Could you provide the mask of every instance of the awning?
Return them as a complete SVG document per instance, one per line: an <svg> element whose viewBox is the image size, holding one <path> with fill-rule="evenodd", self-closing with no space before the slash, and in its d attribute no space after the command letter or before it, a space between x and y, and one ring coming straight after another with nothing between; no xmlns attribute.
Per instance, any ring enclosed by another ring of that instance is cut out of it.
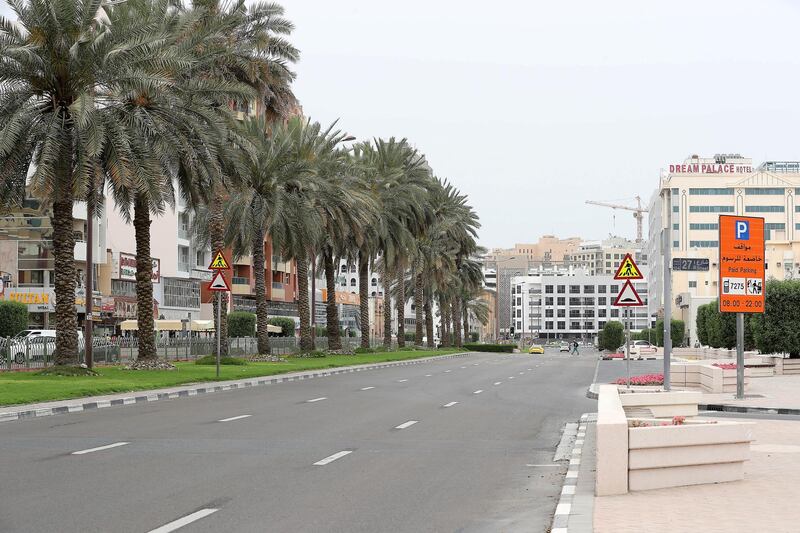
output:
<svg viewBox="0 0 800 533"><path fill-rule="evenodd" d="M154 329L157 331L183 331L183 324L181 320L154 320ZM191 331L199 332L214 331L214 322L211 320L191 320ZM122 321L120 325L122 331L134 331L138 330L138 321L134 319Z"/></svg>

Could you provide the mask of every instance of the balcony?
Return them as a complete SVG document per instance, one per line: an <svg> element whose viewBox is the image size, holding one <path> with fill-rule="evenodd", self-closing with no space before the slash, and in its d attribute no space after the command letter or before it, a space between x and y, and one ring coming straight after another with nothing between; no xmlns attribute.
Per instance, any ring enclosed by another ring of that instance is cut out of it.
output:
<svg viewBox="0 0 800 533"><path fill-rule="evenodd" d="M231 293L238 295L247 295L251 294L250 280L246 277L241 277L235 276L231 278Z"/></svg>
<svg viewBox="0 0 800 533"><path fill-rule="evenodd" d="M180 259L177 263L177 270L181 272L184 272L188 274L192 269L190 263L187 261L180 261Z"/></svg>

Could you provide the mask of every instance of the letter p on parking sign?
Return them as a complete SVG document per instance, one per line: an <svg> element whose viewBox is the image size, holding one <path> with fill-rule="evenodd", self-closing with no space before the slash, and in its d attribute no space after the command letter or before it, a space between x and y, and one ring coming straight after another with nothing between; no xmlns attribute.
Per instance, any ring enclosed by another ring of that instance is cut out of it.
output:
<svg viewBox="0 0 800 533"><path fill-rule="evenodd" d="M750 229L749 221L745 220L736 220L735 225L735 230L736 240L750 240Z"/></svg>

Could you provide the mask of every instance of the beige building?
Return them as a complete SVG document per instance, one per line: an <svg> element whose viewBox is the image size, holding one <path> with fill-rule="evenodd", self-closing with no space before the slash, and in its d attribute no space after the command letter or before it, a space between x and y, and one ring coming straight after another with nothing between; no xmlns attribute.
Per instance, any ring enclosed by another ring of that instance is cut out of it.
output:
<svg viewBox="0 0 800 533"><path fill-rule="evenodd" d="M476 326L479 336L479 341L484 342L489 342L496 339L497 321L496 315L497 305L497 295L494 289L485 288L481 293L480 299L486 302L488 309L487 321L484 325L477 321Z"/></svg>
<svg viewBox="0 0 800 533"><path fill-rule="evenodd" d="M691 343L695 343L694 327L697 307L718 298L719 216L724 214L763 217L765 221L767 278L782 279L800 277L800 205L795 198L800 192L800 162L768 161L755 168L751 159L735 154L721 154L707 159L694 155L683 161L668 165L660 179L659 189L653 194L650 205L650 231L646 251L650 259L648 282L650 299L649 313L663 314L663 256L659 233L666 223L661 191L668 189L671 197L670 211L671 217L669 232L673 258L708 258L710 267L708 272L688 272L676 271L672 273L673 317L685 320Z"/></svg>
<svg viewBox="0 0 800 533"><path fill-rule="evenodd" d="M610 237L601 241L584 241L572 255L570 263L576 268L585 270L590 276L614 275L621 262L627 254L631 254L639 268L644 268L647 264L647 254L643 252L643 245L621 237Z"/></svg>

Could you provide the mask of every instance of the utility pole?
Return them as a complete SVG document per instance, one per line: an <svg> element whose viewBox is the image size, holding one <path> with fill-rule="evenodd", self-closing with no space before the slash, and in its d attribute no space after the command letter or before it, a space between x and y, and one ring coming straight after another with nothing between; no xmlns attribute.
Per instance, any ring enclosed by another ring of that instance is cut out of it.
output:
<svg viewBox="0 0 800 533"><path fill-rule="evenodd" d="M672 348L671 329L671 309L672 295L671 262L672 238L672 209L671 192L668 187L663 187L662 192L662 204L663 208L666 212L666 229L662 228L663 261L664 309L663 332L664 345L663 368L664 381L663 386L665 391L671 391L670 375L671 353Z"/></svg>

